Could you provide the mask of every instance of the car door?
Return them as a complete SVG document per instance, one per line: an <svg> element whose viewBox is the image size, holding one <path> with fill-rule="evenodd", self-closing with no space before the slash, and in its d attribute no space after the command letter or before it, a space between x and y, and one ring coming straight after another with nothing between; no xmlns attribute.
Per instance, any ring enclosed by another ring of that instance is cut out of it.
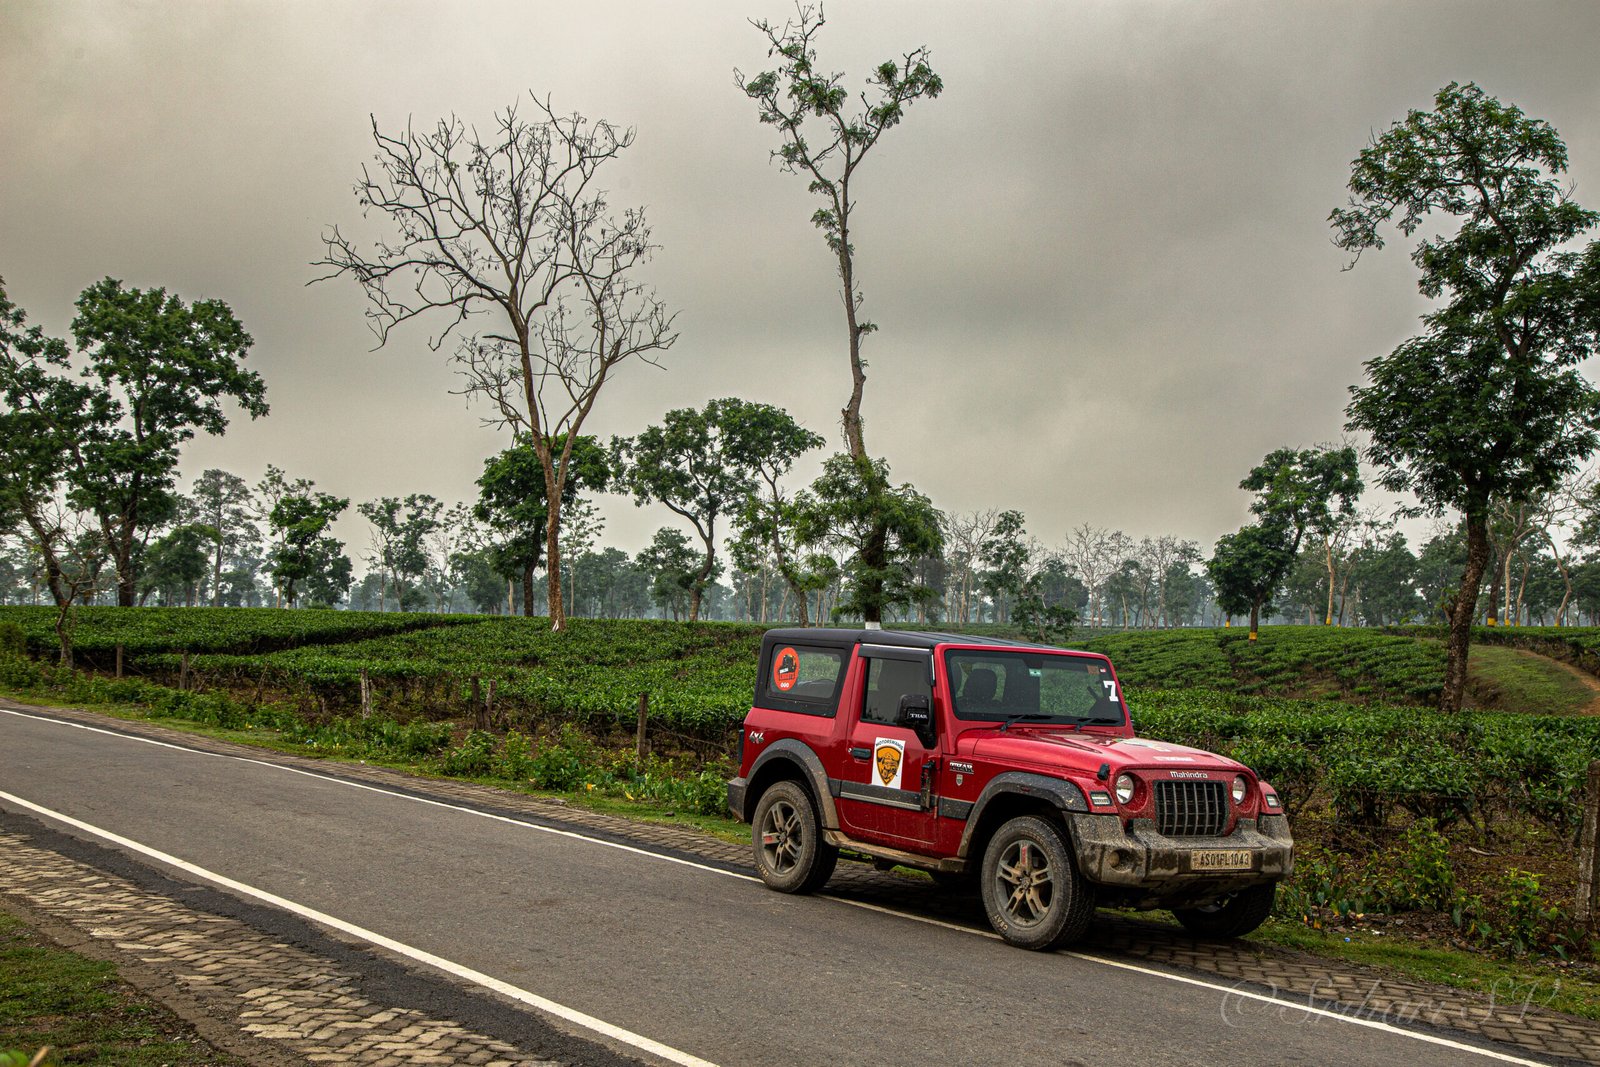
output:
<svg viewBox="0 0 1600 1067"><path fill-rule="evenodd" d="M936 835L931 785L937 773L937 738L931 725L925 737L897 722L901 696L919 694L932 701L931 655L927 650L861 647L865 679L859 704L849 711L848 758L844 765L837 806L842 829L854 838L911 850L931 845ZM924 774L931 787L924 793Z"/></svg>

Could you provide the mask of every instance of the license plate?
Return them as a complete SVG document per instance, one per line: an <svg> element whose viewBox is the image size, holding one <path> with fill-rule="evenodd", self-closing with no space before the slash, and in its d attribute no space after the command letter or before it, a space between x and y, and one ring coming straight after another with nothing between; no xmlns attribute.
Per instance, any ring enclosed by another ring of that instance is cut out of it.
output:
<svg viewBox="0 0 1600 1067"><path fill-rule="evenodd" d="M1191 852L1191 871L1247 871L1252 869L1252 853L1247 850L1196 850Z"/></svg>

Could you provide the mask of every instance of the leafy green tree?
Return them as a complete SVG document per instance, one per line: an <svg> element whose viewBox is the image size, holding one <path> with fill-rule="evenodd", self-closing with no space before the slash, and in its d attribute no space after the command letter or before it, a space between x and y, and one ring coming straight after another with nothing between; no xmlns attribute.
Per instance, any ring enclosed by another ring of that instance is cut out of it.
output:
<svg viewBox="0 0 1600 1067"><path fill-rule="evenodd" d="M1162 585L1165 591L1166 614L1168 625L1191 626L1205 602L1209 592L1205 579L1193 572L1191 560L1179 560L1170 564L1163 577Z"/></svg>
<svg viewBox="0 0 1600 1067"><path fill-rule="evenodd" d="M1007 510L999 513L980 551L980 559L986 568L981 577L981 589L991 597L995 608L996 622L1008 622L1010 603L1022 595L1029 576L1030 551L1025 538L1025 517L1021 511ZM1043 614L1042 600L1038 607L1038 613Z"/></svg>
<svg viewBox="0 0 1600 1067"><path fill-rule="evenodd" d="M767 484L770 499L780 499L777 483L798 456L820 444L822 440L799 425L783 409L733 398L711 400L703 410L677 409L667 412L661 425L648 427L635 438L614 438L611 452L620 487L631 494L638 506L657 501L690 522L702 543L704 555L690 592L689 622L699 619L702 596L717 569L716 548L718 519L754 511L754 524L769 536L769 544L783 543L776 526L785 516L782 507L761 508L757 494L758 484Z"/></svg>
<svg viewBox="0 0 1600 1067"><path fill-rule="evenodd" d="M1287 618L1310 625L1314 623L1328 600L1328 574L1322 554L1315 548L1307 547L1300 552L1285 579L1277 599L1280 612Z"/></svg>
<svg viewBox="0 0 1600 1067"><path fill-rule="evenodd" d="M882 552L899 536L890 529L904 520L902 493L876 478L883 462L872 458L864 442L862 407L866 365L861 353L862 339L878 327L860 316L864 297L856 272L854 234L855 184L859 167L884 134L903 120L907 108L918 99L938 97L944 82L931 68L925 46L877 66L866 81L873 98L861 95L862 110L855 112L850 92L841 84L845 75L819 68L814 40L825 24L822 8L800 7L797 19L779 28L763 19L752 24L768 39L769 55L777 57L778 67L748 77L736 70L735 83L756 105L760 121L777 129L781 145L771 154L785 172L801 176L822 203L812 216L834 258L841 283L852 385L850 396L841 414L848 455L857 468L855 479L865 490L858 495L872 521L849 524L863 535L851 548L860 561L852 600L868 622L876 622L900 594L887 594L878 584L898 569Z"/></svg>
<svg viewBox="0 0 1600 1067"><path fill-rule="evenodd" d="M453 554L448 562L451 579L479 612L497 614L505 604L506 592L505 580L496 570L492 548L463 549Z"/></svg>
<svg viewBox="0 0 1600 1067"><path fill-rule="evenodd" d="M862 477L862 468L848 456L840 454L830 457L808 492L800 495L798 541L807 546L835 545L849 553L842 568L849 581L848 592L834 610L847 617L859 617L869 622L880 621L885 610L933 599L938 592L915 581L917 560L943 550L939 513L928 499L909 484L892 487L886 462L874 461L870 476Z"/></svg>
<svg viewBox="0 0 1600 1067"><path fill-rule="evenodd" d="M79 352L87 359L87 372L105 393L105 422L80 442L72 493L78 505L96 514L117 571L119 605L132 606L136 594L137 555L148 533L176 513L174 483L180 446L200 430L214 436L223 434L229 422L222 404L230 399L253 418L266 415L265 386L258 374L241 366L253 341L226 304L218 300L184 301L162 289L125 289L120 281L108 278L87 288L77 301L72 330Z"/></svg>
<svg viewBox="0 0 1600 1067"><path fill-rule="evenodd" d="M357 505L359 511L372 524L374 531L374 552L367 560L378 565L393 585L397 610L407 610L416 605L422 594L416 587L431 562L428 540L441 527L443 503L429 494L410 494L403 499L387 497ZM385 609L384 586L379 586L379 610Z"/></svg>
<svg viewBox="0 0 1600 1067"><path fill-rule="evenodd" d="M1212 557L1205 565L1214 588L1218 606L1229 616L1248 615L1250 620L1250 640L1256 640L1261 614L1270 610L1270 604L1295 560L1296 553L1288 532L1283 526L1263 521L1245 526L1235 533L1222 536L1216 544Z"/></svg>
<svg viewBox="0 0 1600 1067"><path fill-rule="evenodd" d="M1466 543L1464 525L1458 523L1456 527L1436 535L1424 543L1418 554L1416 583L1418 591L1425 603L1425 615L1431 623L1449 625L1449 604L1454 601L1466 560Z"/></svg>
<svg viewBox="0 0 1600 1067"><path fill-rule="evenodd" d="M1528 504L1557 486L1596 447L1600 397L1576 367L1594 352L1600 323L1600 242L1579 251L1568 247L1600 218L1571 200L1558 177L1567 169L1567 151L1553 127L1489 96L1475 85L1450 83L1436 95L1434 111L1413 111L1378 137L1352 163L1349 204L1329 216L1339 245L1354 254L1384 247L1383 229L1391 223L1408 237L1425 224L1438 233L1421 241L1413 255L1423 296L1437 301L1421 335L1366 363L1369 384L1352 389L1348 428L1369 434L1368 458L1383 471L1379 484L1393 492L1411 491L1429 512L1459 511L1465 518L1467 561L1449 612L1446 673L1439 703L1444 711L1460 710L1464 694L1471 628L1489 552L1488 515L1492 498Z"/></svg>
<svg viewBox="0 0 1600 1067"><path fill-rule="evenodd" d="M211 566L211 552L222 538L216 528L196 523L179 525L150 545L144 556L139 582L141 599L152 592L161 592L164 602L171 604L181 596L185 608L194 606L197 587L206 578Z"/></svg>
<svg viewBox="0 0 1600 1067"><path fill-rule="evenodd" d="M607 618L630 618L642 616L647 612L652 600L652 577L618 548L608 547L598 552L585 553L576 562L577 576L583 587L586 604L592 605L591 615Z"/></svg>
<svg viewBox="0 0 1600 1067"><path fill-rule="evenodd" d="M1352 581L1356 588L1364 618L1370 625L1385 625L1405 623L1423 615L1426 606L1416 586L1419 568L1418 560L1412 553L1403 534L1393 530L1386 537L1363 546L1354 555Z"/></svg>
<svg viewBox="0 0 1600 1067"><path fill-rule="evenodd" d="M211 598L213 607L222 605L222 578L224 557L230 554L237 555L253 547L259 538L259 531L255 528L252 495L249 485L243 478L226 471L213 468L203 472L193 483L188 511L191 521L205 524L216 531L217 535L212 544Z"/></svg>
<svg viewBox="0 0 1600 1067"><path fill-rule="evenodd" d="M524 614L534 615L533 576L544 561L550 523L546 473L537 449L521 441L486 461L483 473L477 481L481 493L472 515L487 527L495 542L496 570L505 578L522 581ZM569 476L563 478L562 507L569 507L576 500L580 489L603 490L611 478L607 454L593 437L579 437L569 450L563 440L553 446L569 457Z"/></svg>
<svg viewBox="0 0 1600 1067"><path fill-rule="evenodd" d="M302 596L313 604L335 604L347 594L353 579L353 565L344 551L344 545L329 532L329 526L349 507L348 499L335 497L326 493L307 490L288 493L278 501L270 513L269 521L278 539L271 558L271 572L288 606L294 607Z"/></svg>
<svg viewBox="0 0 1600 1067"><path fill-rule="evenodd" d="M1356 451L1352 447L1302 449L1282 448L1272 452L1240 482L1240 487L1257 493L1251 507L1259 522L1219 541L1208 571L1217 590L1218 604L1230 614L1249 614L1251 619L1250 640L1256 639L1260 616L1291 573L1307 532L1327 535L1339 520L1354 513L1354 503L1362 488Z"/></svg>
<svg viewBox="0 0 1600 1067"><path fill-rule="evenodd" d="M824 438L800 426L783 409L764 404L746 403L733 414L740 425L741 437L768 443L757 455L754 470L761 487L749 496L734 518L746 564L762 554L756 546L770 554L774 567L790 589L798 610L798 622L802 627L810 625L808 606L809 594L818 588L819 575L805 567L795 534L800 515L793 500L787 496L781 483L801 455L825 444Z"/></svg>
<svg viewBox="0 0 1600 1067"><path fill-rule="evenodd" d="M1108 614L1113 607L1123 628L1138 625L1143 619L1141 598L1150 585L1141 563L1135 559L1124 559L1102 582L1102 600Z"/></svg>
<svg viewBox="0 0 1600 1067"><path fill-rule="evenodd" d="M664 527L657 530L650 545L639 554L636 565L650 577L652 597L665 613L669 611L676 622L688 611L690 599L700 572L701 560L683 531Z"/></svg>
<svg viewBox="0 0 1600 1067"><path fill-rule="evenodd" d="M90 590L67 578L68 558L78 554L73 547L82 542L80 519L61 496L78 461L80 443L106 422L103 394L67 376L70 358L65 341L47 336L39 326L27 326L25 312L10 301L0 283L0 425L0 517L9 528L25 528L42 565L47 586L66 623L74 600ZM70 569L80 575L89 571L81 559ZM63 643L63 661L71 659L69 648Z"/></svg>
<svg viewBox="0 0 1600 1067"><path fill-rule="evenodd" d="M1258 494L1250 509L1265 524L1288 530L1297 554L1307 534L1328 538L1340 520L1355 516L1355 504L1363 489L1356 448L1346 446L1334 448L1293 449L1284 448L1273 451L1241 481L1240 487Z"/></svg>

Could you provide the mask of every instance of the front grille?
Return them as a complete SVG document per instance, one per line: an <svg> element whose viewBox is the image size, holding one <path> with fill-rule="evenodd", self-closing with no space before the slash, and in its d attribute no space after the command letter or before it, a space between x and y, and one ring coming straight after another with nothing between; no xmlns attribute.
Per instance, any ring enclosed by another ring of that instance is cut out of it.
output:
<svg viewBox="0 0 1600 1067"><path fill-rule="evenodd" d="M1227 826L1228 812L1225 784L1213 781L1159 781L1154 783L1155 814L1158 832L1168 836L1215 836L1223 834Z"/></svg>

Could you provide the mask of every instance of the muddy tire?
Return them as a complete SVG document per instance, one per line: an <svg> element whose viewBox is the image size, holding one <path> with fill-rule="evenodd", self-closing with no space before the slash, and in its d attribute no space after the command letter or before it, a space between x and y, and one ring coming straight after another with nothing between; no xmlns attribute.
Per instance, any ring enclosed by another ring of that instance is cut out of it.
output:
<svg viewBox="0 0 1600 1067"><path fill-rule="evenodd" d="M821 887L833 873L838 859L838 849L825 843L814 803L806 789L797 782L786 780L775 783L764 792L757 804L752 821L752 842L756 869L764 883L775 890L787 893L810 893Z"/></svg>
<svg viewBox="0 0 1600 1067"><path fill-rule="evenodd" d="M1246 888L1210 906L1192 909L1174 909L1173 914L1192 935L1207 939L1228 939L1241 937L1257 929L1270 915L1274 906L1276 883Z"/></svg>
<svg viewBox="0 0 1600 1067"><path fill-rule="evenodd" d="M1056 823L1026 815L1006 822L992 837L985 852L980 877L981 896L991 925L1008 943L1025 949L1042 950L1068 944L1081 938L1087 932L1095 911L1095 889L1079 874L1063 831Z"/></svg>

